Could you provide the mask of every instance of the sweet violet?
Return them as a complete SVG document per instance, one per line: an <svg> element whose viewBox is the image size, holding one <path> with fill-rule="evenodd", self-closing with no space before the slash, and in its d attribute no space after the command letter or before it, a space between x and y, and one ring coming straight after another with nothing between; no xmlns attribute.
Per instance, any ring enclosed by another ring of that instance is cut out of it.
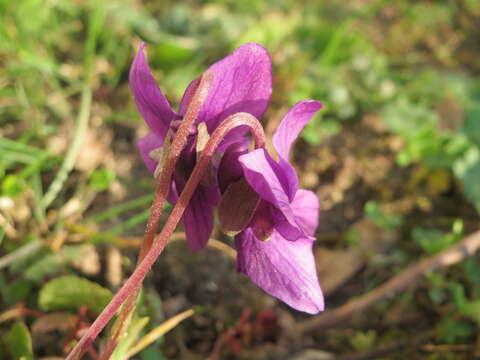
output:
<svg viewBox="0 0 480 360"><path fill-rule="evenodd" d="M318 216L318 200L312 192L298 189L298 179L295 170L288 161L291 146L305 125L322 106L318 101L303 101L296 104L286 115L273 137L273 144L279 158L277 163L264 148L248 151L248 140L240 130L226 138L218 150L209 181L203 181L197 188L183 215L183 221L190 249L195 251L204 247L213 229L214 210L219 206L219 217L224 228L228 234L236 233L235 242L238 251L237 269L251 278L259 287L298 310L313 313L323 310L323 297L318 282L312 249ZM270 57L264 48L256 44L245 44L209 68L215 78L208 96L199 113L195 126L191 130L188 143L182 154L174 174L169 199L175 203L196 162L196 143L200 142L198 129L205 123L208 133L212 133L225 118L234 113L244 112L260 118L266 109L270 97L272 80ZM151 152L161 147L169 129L175 132L175 124L182 118L197 80L193 81L186 90L177 113L172 110L154 80L144 56L142 45L132 66L131 75L131 86L139 110L150 129L151 133L139 141L138 145L147 167L153 172L158 165L158 159ZM236 190L240 196L235 197Z"/></svg>
<svg viewBox="0 0 480 360"><path fill-rule="evenodd" d="M213 230L215 210L225 233L235 236L238 271L247 275L262 289L296 309L309 313L316 313L324 309L323 297L317 278L312 247L318 220L318 200L313 192L298 189L298 178L295 170L288 160L291 146L305 125L322 105L317 101L303 101L295 105L287 114L274 134L273 144L278 156L278 162L266 151L264 131L258 120L267 108L272 89L271 58L262 46L249 43L240 47L228 56L213 65L187 87L177 113L173 110L156 83L143 53L145 45L141 45L133 63L130 73L130 84L139 111L151 132L137 143L146 166L155 174L158 184L137 265L133 273L90 327L67 357L71 360L81 356L123 304L116 328L102 357L107 359L113 351L131 316L141 284L182 219L191 251L201 250L206 244ZM160 232L156 234L166 197L174 206ZM253 151L249 147L248 131L252 134L255 145Z"/></svg>

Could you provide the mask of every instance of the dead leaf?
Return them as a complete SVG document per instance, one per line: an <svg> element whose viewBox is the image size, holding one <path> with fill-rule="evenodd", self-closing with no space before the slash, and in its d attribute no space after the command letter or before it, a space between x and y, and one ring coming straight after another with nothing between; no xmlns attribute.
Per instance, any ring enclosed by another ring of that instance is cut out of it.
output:
<svg viewBox="0 0 480 360"><path fill-rule="evenodd" d="M84 142L82 146L83 151L80 151L78 158L75 164L76 169L87 173L92 171L100 165L105 164L108 162L112 162L113 156L110 146L113 135L108 129L98 129L100 128L87 131Z"/></svg>
<svg viewBox="0 0 480 360"><path fill-rule="evenodd" d="M116 287L120 285L122 281L123 277L122 266L122 255L119 249L113 246L109 246L107 250L106 259L107 265L106 277L108 282L111 286Z"/></svg>
<svg viewBox="0 0 480 360"><path fill-rule="evenodd" d="M34 333L46 333L54 331L60 331L64 332L74 328L76 321L76 316L72 314L65 312L56 312L54 313L47 314L35 320L31 327L31 331Z"/></svg>
<svg viewBox="0 0 480 360"><path fill-rule="evenodd" d="M95 248L95 246L91 245L83 245L81 251L82 251L81 255L73 262L73 266L79 270L86 275L97 275L100 271L101 266L100 263L100 259L98 254Z"/></svg>
<svg viewBox="0 0 480 360"><path fill-rule="evenodd" d="M356 273L363 265L365 261L361 251L356 248L344 250L316 249L315 254L317 261L317 270L320 283L323 291L326 296L334 292Z"/></svg>
<svg viewBox="0 0 480 360"><path fill-rule="evenodd" d="M323 292L328 295L334 292L358 272L365 264L367 260L373 256L384 252L393 245L397 238L395 232L380 228L368 219L363 219L352 226L352 230L358 232L358 243L345 250L333 250L322 248L316 248L315 253L317 261L317 271Z"/></svg>
<svg viewBox="0 0 480 360"><path fill-rule="evenodd" d="M313 349L303 350L302 352L295 355L292 357L288 359L290 360L333 360L335 357L335 355L331 353L325 351Z"/></svg>
<svg viewBox="0 0 480 360"><path fill-rule="evenodd" d="M439 123L438 125L440 129L445 130L457 131L459 129L463 126L464 118L464 108L457 100L452 97L447 97L440 103L436 107L437 114L439 115Z"/></svg>

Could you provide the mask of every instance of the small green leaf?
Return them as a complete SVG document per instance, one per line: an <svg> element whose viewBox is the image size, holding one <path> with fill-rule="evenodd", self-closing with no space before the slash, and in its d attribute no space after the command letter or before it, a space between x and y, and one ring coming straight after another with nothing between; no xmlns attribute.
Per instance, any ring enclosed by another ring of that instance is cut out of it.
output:
<svg viewBox="0 0 480 360"><path fill-rule="evenodd" d="M434 254L439 252L447 248L451 245L457 242L461 239L461 235L454 233L446 233L436 229L430 229L418 227L415 227L412 232L412 237L423 250L430 254Z"/></svg>
<svg viewBox="0 0 480 360"><path fill-rule="evenodd" d="M361 240L362 236L360 232L356 229L354 228L352 228L346 233L345 238L346 241L349 246L353 246L358 245Z"/></svg>
<svg viewBox="0 0 480 360"><path fill-rule="evenodd" d="M263 44L271 49L279 45L291 32L298 23L300 19L296 16L293 15L285 16L278 13L270 13L263 17L262 21L256 22L247 28L246 32L241 35L233 45L233 47L237 47L246 42L255 42Z"/></svg>
<svg viewBox="0 0 480 360"><path fill-rule="evenodd" d="M476 300L478 301L474 301L466 302L460 306L459 310L461 314L470 317L478 323L476 324L480 324L480 300Z"/></svg>
<svg viewBox="0 0 480 360"><path fill-rule="evenodd" d="M478 180L480 173L480 149L473 147L467 151L464 156L456 161L453 166L454 173L460 180L462 184L462 189L465 195L476 207L479 212L480 210L480 186Z"/></svg>
<svg viewBox="0 0 480 360"><path fill-rule="evenodd" d="M96 169L92 174L90 180L90 185L95 189L99 191L104 191L108 189L110 185L115 179L115 173L107 169Z"/></svg>
<svg viewBox="0 0 480 360"><path fill-rule="evenodd" d="M472 326L467 322L463 320L458 320L446 318L441 325L440 329L441 339L447 343L452 344L456 343L459 340L467 338L472 335Z"/></svg>
<svg viewBox="0 0 480 360"><path fill-rule="evenodd" d="M315 117L306 127L302 134L302 138L309 143L313 145L318 145L322 143L326 139L337 134L341 131L341 126L339 122L335 120L329 119L320 119L320 117Z"/></svg>
<svg viewBox="0 0 480 360"><path fill-rule="evenodd" d="M163 355L161 351L158 347L151 346L141 352L140 357L141 355L141 360L167 360L167 358Z"/></svg>
<svg viewBox="0 0 480 360"><path fill-rule="evenodd" d="M480 147L480 103L477 103L475 107L473 107L467 111L466 116L464 132L473 143L478 147Z"/></svg>
<svg viewBox="0 0 480 360"><path fill-rule="evenodd" d="M428 294L431 301L436 305L440 305L445 299L446 295L444 289L438 288L432 288L428 289Z"/></svg>
<svg viewBox="0 0 480 360"><path fill-rule="evenodd" d="M130 325L125 336L121 338L114 352L109 359L113 360L120 360L124 359L130 347L137 341L142 330L149 322L149 317L143 317L141 318L135 318Z"/></svg>
<svg viewBox="0 0 480 360"><path fill-rule="evenodd" d="M459 309L461 309L467 302L465 294L465 288L463 284L456 282L451 282L447 285L452 295L455 306Z"/></svg>
<svg viewBox="0 0 480 360"><path fill-rule="evenodd" d="M64 276L55 279L46 284L40 291L39 298L39 304L41 309L46 311L55 310L77 310L83 305L87 305L90 310L99 314L112 298L112 293L107 289L89 280L75 276Z"/></svg>
<svg viewBox="0 0 480 360"><path fill-rule="evenodd" d="M162 68L168 68L186 62L191 59L199 45L193 39L178 37L172 37L167 40L161 42L153 48L153 63Z"/></svg>
<svg viewBox="0 0 480 360"><path fill-rule="evenodd" d="M351 344L356 350L363 351L369 350L373 348L375 344L377 337L376 331L374 330L369 330L365 332L357 332L350 340Z"/></svg>
<svg viewBox="0 0 480 360"><path fill-rule="evenodd" d="M468 280L475 284L480 284L480 268L475 260L471 259L467 259L463 264L463 268Z"/></svg>
<svg viewBox="0 0 480 360"><path fill-rule="evenodd" d="M396 161L399 166L404 167L409 165L412 163L412 159L410 153L404 149L396 154Z"/></svg>
<svg viewBox="0 0 480 360"><path fill-rule="evenodd" d="M19 302L25 301L32 292L32 283L26 280L20 279L18 280L12 281L8 284L5 295L3 293L3 299L8 306L13 306Z"/></svg>
<svg viewBox="0 0 480 360"><path fill-rule="evenodd" d="M365 205L364 209L367 217L376 225L382 228L387 229L393 229L401 225L402 219L400 216L392 215L385 213L382 208L377 202L373 201L368 201Z"/></svg>
<svg viewBox="0 0 480 360"><path fill-rule="evenodd" d="M63 267L73 262L81 256L85 248L84 246L64 246L60 251L44 255L37 261L32 263L24 272L24 278L35 282L39 282L47 276L53 274Z"/></svg>
<svg viewBox="0 0 480 360"><path fill-rule="evenodd" d="M33 359L32 343L31 336L29 330L25 324L21 322L16 322L10 329L4 338L4 342L10 355L11 355L11 359L28 360Z"/></svg>
<svg viewBox="0 0 480 360"><path fill-rule="evenodd" d="M462 236L463 235L464 227L464 223L462 219L455 219L455 220L452 226L452 233Z"/></svg>
<svg viewBox="0 0 480 360"><path fill-rule="evenodd" d="M18 196L22 194L25 188L24 184L21 178L17 176L13 175L7 175L4 179L2 183L1 191L5 196L14 197Z"/></svg>

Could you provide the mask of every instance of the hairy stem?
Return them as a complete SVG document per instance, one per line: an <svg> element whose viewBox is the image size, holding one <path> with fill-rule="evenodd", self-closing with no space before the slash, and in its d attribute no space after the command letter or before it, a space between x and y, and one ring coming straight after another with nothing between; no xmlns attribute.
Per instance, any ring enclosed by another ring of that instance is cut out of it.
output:
<svg viewBox="0 0 480 360"><path fill-rule="evenodd" d="M178 200L159 235L155 237L151 248L129 278L83 336L75 347L67 357L66 360L71 360L76 359L81 356L106 325L129 295L138 289L154 263L165 247L166 243L173 233L202 177L216 149L228 132L239 126L248 126L253 135L256 149L265 145L265 138L262 126L253 115L246 113L238 113L227 118L214 132L208 142L199 159Z"/></svg>
<svg viewBox="0 0 480 360"><path fill-rule="evenodd" d="M213 73L207 70L201 77L184 117L170 144L168 134L165 140L164 149L168 148L168 152L163 155L164 163L159 177L155 195L151 208L149 219L147 223L142 244L137 262L137 267L150 249L160 222L166 198L167 197L176 164L186 144L190 130L194 125L202 106L205 102L213 82ZM125 332L135 308L136 302L140 288L138 288L128 297L121 310L118 318L113 328L111 338L107 344L105 351L100 358L103 360L108 359L115 348L119 338Z"/></svg>
<svg viewBox="0 0 480 360"><path fill-rule="evenodd" d="M158 180L158 184L154 201L152 207L150 217L146 227L144 238L144 242L140 251L139 262L143 259L150 248L152 244L156 231L158 227L163 209L163 205L168 193L175 166L186 144L191 127L193 126L204 103L208 95L210 89L213 83L213 73L208 70L201 76L200 81L193 97L189 104L184 118L174 136L161 173Z"/></svg>

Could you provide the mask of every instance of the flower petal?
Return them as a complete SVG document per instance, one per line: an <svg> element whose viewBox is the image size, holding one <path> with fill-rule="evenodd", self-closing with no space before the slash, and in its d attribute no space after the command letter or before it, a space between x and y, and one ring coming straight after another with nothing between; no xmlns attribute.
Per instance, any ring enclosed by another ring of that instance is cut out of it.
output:
<svg viewBox="0 0 480 360"><path fill-rule="evenodd" d="M163 143L163 139L154 133L150 133L144 137L139 139L136 144L137 148L138 148L142 158L149 171L153 173L154 172L158 162L154 160L149 156L150 152L158 148L162 147Z"/></svg>
<svg viewBox="0 0 480 360"><path fill-rule="evenodd" d="M191 251L199 251L206 245L213 229L215 199L210 196L208 189L201 186L199 186L194 193L185 210L183 217L183 222L185 230L187 243Z"/></svg>
<svg viewBox="0 0 480 360"><path fill-rule="evenodd" d="M171 108L168 101L159 88L152 74L143 52L145 45L146 44L142 43L132 64L129 77L130 85L138 110L151 130L159 136L163 138L167 132L171 121L180 118Z"/></svg>
<svg viewBox="0 0 480 360"><path fill-rule="evenodd" d="M275 226L276 226L274 217L272 215L272 205L264 200L260 200L252 218L250 223L250 227L254 236L261 241L267 241L272 235Z"/></svg>
<svg viewBox="0 0 480 360"><path fill-rule="evenodd" d="M269 202L278 209L276 216L282 224L278 229L282 234L286 238L293 241L306 234L297 224L294 212L290 205L290 197L292 190L289 185L293 182L289 181L291 173L286 173L271 157L264 149L257 149L240 156L239 159L243 169L244 175L251 187L265 200ZM297 189L294 189L293 195Z"/></svg>
<svg viewBox="0 0 480 360"><path fill-rule="evenodd" d="M269 294L276 297L290 306L298 310L313 314L324 310L324 299L318 281L312 247L313 240L309 238L302 238L295 242L291 242L281 237L279 233L275 231L269 241L264 242L257 240L249 228L236 237L235 241L237 249L237 271L249 276L254 283Z"/></svg>
<svg viewBox="0 0 480 360"><path fill-rule="evenodd" d="M313 235L316 230L318 225L319 207L319 203L318 198L314 192L307 190L299 189L296 194L293 202L291 206L295 214L297 222L303 229L308 235Z"/></svg>
<svg viewBox="0 0 480 360"><path fill-rule="evenodd" d="M247 227L251 221L260 201L261 201L258 195L249 185L243 177L241 179L230 184L222 195L217 212L221 230L226 234L231 236L239 233Z"/></svg>
<svg viewBox="0 0 480 360"><path fill-rule="evenodd" d="M200 82L200 77L199 77L190 82L190 83L187 87L184 93L179 106L179 110L178 113L183 117L185 114L189 104L197 89Z"/></svg>
<svg viewBox="0 0 480 360"><path fill-rule="evenodd" d="M202 108L197 121L206 121L210 133L217 127L220 122L230 115L239 112L247 112L258 118L262 116L268 105L272 89L272 82L271 59L266 49L258 44L248 43L238 48L225 58L215 63L209 69L214 73L214 80L208 97Z"/></svg>
<svg viewBox="0 0 480 360"><path fill-rule="evenodd" d="M222 154L217 166L218 170L218 181L221 191L224 192L228 185L239 180L243 176L243 172L242 167L238 160L239 156L240 156L248 152L248 144L238 143L234 143L227 148Z"/></svg>
<svg viewBox="0 0 480 360"><path fill-rule="evenodd" d="M283 177L278 177L275 166L275 162L263 147L249 152L238 157L242 166L244 174L250 184L262 198L279 207L283 204L289 204L290 201L284 185L286 185L282 183Z"/></svg>
<svg viewBox="0 0 480 360"><path fill-rule="evenodd" d="M278 164L270 155L268 158L271 165L274 170L281 181L287 194L289 198L290 202L292 202L295 196L296 192L298 188L298 177L295 169L289 162L284 160L281 157Z"/></svg>
<svg viewBox="0 0 480 360"><path fill-rule="evenodd" d="M310 100L305 100L297 103L293 106L283 119L273 136L273 144L280 157L287 161L291 147L304 127L313 116L323 105L318 101Z"/></svg>

